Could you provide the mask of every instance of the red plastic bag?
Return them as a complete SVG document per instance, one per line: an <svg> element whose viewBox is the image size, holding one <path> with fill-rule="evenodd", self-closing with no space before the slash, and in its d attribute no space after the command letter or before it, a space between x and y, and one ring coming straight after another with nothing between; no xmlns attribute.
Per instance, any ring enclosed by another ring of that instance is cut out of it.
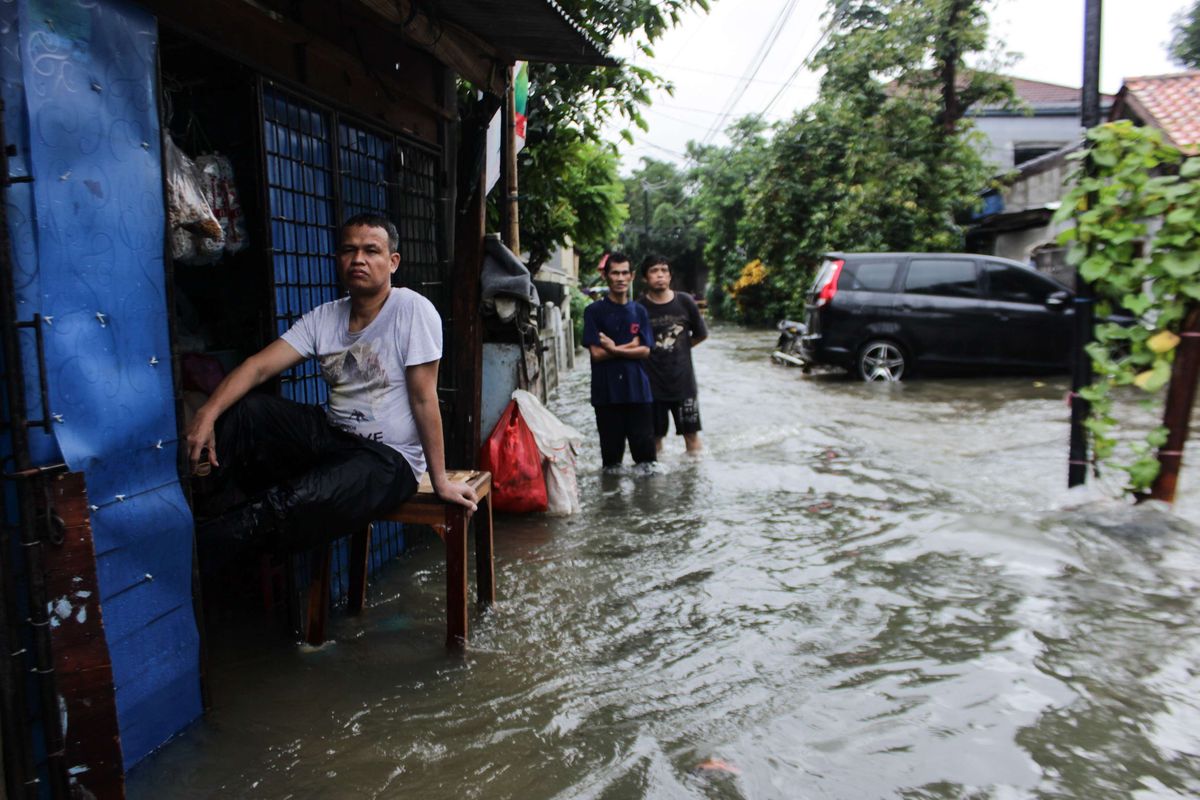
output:
<svg viewBox="0 0 1200 800"><path fill-rule="evenodd" d="M515 401L510 401L480 451L480 468L492 472L492 502L494 510L521 513L546 511L548 503L547 492L542 467L542 456L530 429L522 417Z"/></svg>

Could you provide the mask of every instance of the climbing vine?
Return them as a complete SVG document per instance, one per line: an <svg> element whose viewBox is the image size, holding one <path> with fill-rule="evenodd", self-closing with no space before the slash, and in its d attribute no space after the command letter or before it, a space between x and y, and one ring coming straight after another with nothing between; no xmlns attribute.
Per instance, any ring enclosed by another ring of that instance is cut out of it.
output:
<svg viewBox="0 0 1200 800"><path fill-rule="evenodd" d="M1074 186L1054 218L1075 223L1058 237L1061 244L1071 244L1067 259L1095 289L1097 321L1114 314L1134 317L1134 325L1102 321L1095 327L1095 341L1086 348L1094 367L1095 381L1079 393L1091 403L1092 413L1087 423L1096 460L1108 462L1128 473L1130 490L1141 493L1152 484L1161 468L1154 451L1165 443L1167 432L1161 425L1146 431L1143 440L1132 443L1132 458L1117 450L1113 395L1116 387L1136 387L1154 407L1162 408L1158 401L1170 379L1181 324L1189 308L1200 301L1200 157L1185 158L1178 149L1164 143L1158 130L1123 121L1100 126L1087 132L1088 147L1071 156L1081 162L1073 177Z"/></svg>

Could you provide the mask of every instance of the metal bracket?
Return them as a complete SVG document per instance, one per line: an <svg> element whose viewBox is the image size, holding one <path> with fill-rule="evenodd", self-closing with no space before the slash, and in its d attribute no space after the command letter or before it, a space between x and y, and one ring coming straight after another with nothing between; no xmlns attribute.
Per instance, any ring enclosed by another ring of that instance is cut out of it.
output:
<svg viewBox="0 0 1200 800"><path fill-rule="evenodd" d="M42 420L25 420L25 427L42 427L48 435L52 432L52 418L49 406L49 394L44 345L43 318L41 314L35 313L31 321L15 322L15 328L32 328L35 333L35 346L42 414Z"/></svg>

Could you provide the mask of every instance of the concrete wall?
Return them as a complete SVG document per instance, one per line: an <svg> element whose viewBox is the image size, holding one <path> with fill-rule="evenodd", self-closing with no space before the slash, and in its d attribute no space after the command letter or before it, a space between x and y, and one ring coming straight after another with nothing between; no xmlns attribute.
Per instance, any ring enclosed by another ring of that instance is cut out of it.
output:
<svg viewBox="0 0 1200 800"><path fill-rule="evenodd" d="M1077 163L1061 158L1054 163L1034 173L1026 175L1004 190L1005 213L1012 213L1028 210L1049 208L1056 209L1069 189L1068 180ZM997 235L994 255L1030 263L1034 249L1053 245L1057 236L1070 223L1058 223Z"/></svg>
<svg viewBox="0 0 1200 800"><path fill-rule="evenodd" d="M1060 147L1078 139L1083 134L1078 115L1065 116L1001 116L972 118L975 128L986 137L979 145L979 150L984 159L1001 171L1014 167L1014 153L1018 146L1051 146Z"/></svg>

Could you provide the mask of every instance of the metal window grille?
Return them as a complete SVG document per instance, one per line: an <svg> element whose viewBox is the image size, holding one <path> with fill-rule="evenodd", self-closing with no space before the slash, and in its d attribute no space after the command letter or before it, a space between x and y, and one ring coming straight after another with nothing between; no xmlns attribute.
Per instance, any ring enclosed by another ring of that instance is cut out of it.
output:
<svg viewBox="0 0 1200 800"><path fill-rule="evenodd" d="M389 212L394 205L389 178L390 167L393 161L393 151L390 139L343 120L339 125L339 169L341 181L343 219L359 213L372 212L392 216Z"/></svg>
<svg viewBox="0 0 1200 800"><path fill-rule="evenodd" d="M451 322L440 192L441 153L404 138L380 133L266 81L262 85L263 138L270 225L275 331L280 335L308 310L339 296L334 259L338 223L356 213L379 212L393 220L401 235L401 267L394 282L419 292L432 301L444 320L443 392L448 391ZM282 375L280 394L299 403L326 403L328 391L311 359ZM369 565L372 571L399 553L403 545L403 527L395 522L375 525ZM347 567L347 542L339 541L333 550L333 598L344 596ZM296 574L308 574L301 565Z"/></svg>
<svg viewBox="0 0 1200 800"><path fill-rule="evenodd" d="M276 335L284 333L304 312L339 296L333 259L336 226L333 165L330 142L332 127L328 114L273 86L267 85L262 92L263 127L272 256ZM317 365L309 360L286 372L281 379L281 395L301 403L324 403L327 398L327 388L320 379Z"/></svg>
<svg viewBox="0 0 1200 800"><path fill-rule="evenodd" d="M396 144L398 167L398 213L394 216L401 238L401 266L397 273L397 283L423 295L435 305L443 319L443 352L439 374L439 387L443 406L454 400L455 350L453 340L452 300L448 278L449 268L446 252L440 187L441 169L441 154L408 139L398 138Z"/></svg>

